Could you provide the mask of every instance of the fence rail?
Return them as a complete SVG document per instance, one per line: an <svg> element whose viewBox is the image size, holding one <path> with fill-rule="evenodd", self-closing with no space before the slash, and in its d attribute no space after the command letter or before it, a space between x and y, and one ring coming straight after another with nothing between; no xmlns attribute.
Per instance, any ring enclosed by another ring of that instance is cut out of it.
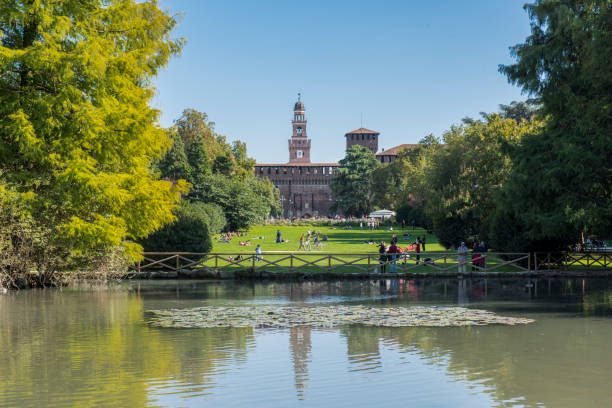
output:
<svg viewBox="0 0 612 408"><path fill-rule="evenodd" d="M599 270L604 270L612 268L612 252L598 252L590 251L588 252L571 252L543 253L537 252L533 254L534 262L534 266L536 270L565 269L571 268L576 269Z"/></svg>
<svg viewBox="0 0 612 408"><path fill-rule="evenodd" d="M532 256L528 253L509 253L493 252L469 254L464 262L456 253L434 252L387 255L382 257L377 253L329 253L312 251L314 252L264 252L260 254L246 253L199 253L177 252L146 252L142 261L135 265L134 270L138 272L153 271L176 271L202 269L215 271L266 270L282 272L304 271L311 272L364 272L368 273L385 272L391 273L422 272L431 272L448 273L459 271L459 266L464 266L466 274L471 271L486 272L511 272L532 270Z"/></svg>

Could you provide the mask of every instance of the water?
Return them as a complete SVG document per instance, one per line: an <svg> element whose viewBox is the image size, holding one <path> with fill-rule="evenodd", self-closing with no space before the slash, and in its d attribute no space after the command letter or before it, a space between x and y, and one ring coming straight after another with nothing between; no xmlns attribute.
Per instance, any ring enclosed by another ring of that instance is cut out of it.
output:
<svg viewBox="0 0 612 408"><path fill-rule="evenodd" d="M612 280L487 280L437 280L313 283L252 283L185 281L128 282L109 286L87 285L69 289L24 291L0 296L0 406L5 407L146 407L293 407L343 407L396 406L437 407L612 407L612 389L608 380L612 370ZM531 325L441 328L389 328L350 326L333 329L254 329L248 328L168 329L152 327L145 322L146 310L221 305L293 304L297 303L400 305L461 305L494 311L503 315L537 319Z"/></svg>

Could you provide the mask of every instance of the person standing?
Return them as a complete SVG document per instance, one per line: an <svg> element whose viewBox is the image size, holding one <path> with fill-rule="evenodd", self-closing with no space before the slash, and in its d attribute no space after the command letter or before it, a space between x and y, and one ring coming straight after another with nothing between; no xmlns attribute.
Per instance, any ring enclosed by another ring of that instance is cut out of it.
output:
<svg viewBox="0 0 612 408"><path fill-rule="evenodd" d="M392 255L389 256L391 257L390 262L391 262L390 267L390 272L397 272L397 255L399 251L398 247L392 242L388 250L388 253Z"/></svg>
<svg viewBox="0 0 612 408"><path fill-rule="evenodd" d="M416 256L416 264L418 264L420 263L420 259L421 245L420 237L417 236L417 238L415 242L414 241L414 245Z"/></svg>
<svg viewBox="0 0 612 408"><path fill-rule="evenodd" d="M458 273L461 274L465 274L466 272L467 255L469 251L465 244L465 242L461 242L461 244L458 249L457 251L458 257L457 255L458 265Z"/></svg>
<svg viewBox="0 0 612 408"><path fill-rule="evenodd" d="M256 259L257 261L261 261L263 260L262 253L262 249L260 244L258 244L255 251L256 253Z"/></svg>
<svg viewBox="0 0 612 408"><path fill-rule="evenodd" d="M386 273L386 269L387 259L385 242L381 241L379 245L379 262L381 270L381 273Z"/></svg>
<svg viewBox="0 0 612 408"><path fill-rule="evenodd" d="M424 235L421 240L422 250L424 253L426 250L426 235Z"/></svg>
<svg viewBox="0 0 612 408"><path fill-rule="evenodd" d="M310 251L312 250L311 245L311 234L308 234L305 241L304 249Z"/></svg>
<svg viewBox="0 0 612 408"><path fill-rule="evenodd" d="M299 245L298 252L300 249L304 249L305 251L304 242L304 234L301 234L299 241Z"/></svg>
<svg viewBox="0 0 612 408"><path fill-rule="evenodd" d="M391 241L391 245L396 245L397 243L397 236L398 235L394 234L393 233Z"/></svg>

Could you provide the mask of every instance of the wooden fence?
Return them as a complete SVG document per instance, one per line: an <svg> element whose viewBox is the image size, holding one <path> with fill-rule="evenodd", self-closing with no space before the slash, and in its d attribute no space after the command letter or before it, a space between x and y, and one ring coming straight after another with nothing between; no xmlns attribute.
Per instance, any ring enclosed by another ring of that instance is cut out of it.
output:
<svg viewBox="0 0 612 408"><path fill-rule="evenodd" d="M347 272L364 272L368 273L383 272L383 268L387 273L424 272L434 272L449 273L458 271L460 262L456 253L434 252L399 254L393 258L389 255L382 261L378 253L357 253L291 252L263 252L262 254L218 253L158 252L146 252L143 260L133 267L137 272L152 271L175 271L201 269L216 271L230 270L234 271L247 270L255 271L260 270L295 272L293 271L322 272L330 271ZM512 272L532 270L532 256L528 253L505 253L489 252L480 254L468 254L465 261L460 261L466 266L466 274L471 271L488 272Z"/></svg>
<svg viewBox="0 0 612 408"><path fill-rule="evenodd" d="M534 266L536 270L563 269L561 270L574 269L599 270L604 270L612 268L612 252L590 252L571 252L543 253L537 252L533 254Z"/></svg>

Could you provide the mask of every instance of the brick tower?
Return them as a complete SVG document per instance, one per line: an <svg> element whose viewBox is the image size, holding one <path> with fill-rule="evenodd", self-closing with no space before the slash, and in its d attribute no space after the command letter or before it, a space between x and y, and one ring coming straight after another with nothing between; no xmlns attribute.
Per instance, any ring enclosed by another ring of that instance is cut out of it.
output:
<svg viewBox="0 0 612 408"><path fill-rule="evenodd" d="M291 139L289 139L289 163L310 163L310 154L311 140L307 138L305 112L304 105L301 100L301 96L298 92L298 100L294 106L294 117L292 123L293 131Z"/></svg>
<svg viewBox="0 0 612 408"><path fill-rule="evenodd" d="M369 149L372 153L376 154L378 149L378 137L380 133L372 130L366 129L362 127L353 131L349 132L345 134L346 140L346 149L354 145L358 144L363 146Z"/></svg>

